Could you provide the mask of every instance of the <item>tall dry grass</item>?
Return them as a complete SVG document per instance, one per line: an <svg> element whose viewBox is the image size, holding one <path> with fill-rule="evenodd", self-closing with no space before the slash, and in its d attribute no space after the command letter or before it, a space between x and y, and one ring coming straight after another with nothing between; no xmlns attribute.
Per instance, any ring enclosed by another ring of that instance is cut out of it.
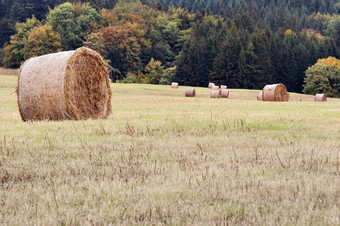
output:
<svg viewBox="0 0 340 226"><path fill-rule="evenodd" d="M258 91L240 90L231 89L229 99L209 99L209 88L196 88L196 98L184 98L185 86L175 90L167 86L112 84L114 95L112 101L114 115L106 120L22 123L17 108L15 91L16 77L0 77L0 224L7 224L193 224L197 225L216 224L278 224L339 225L340 181L340 100L329 98L327 102L314 102L313 96L291 94L290 102L280 103L257 102L256 98Z"/></svg>

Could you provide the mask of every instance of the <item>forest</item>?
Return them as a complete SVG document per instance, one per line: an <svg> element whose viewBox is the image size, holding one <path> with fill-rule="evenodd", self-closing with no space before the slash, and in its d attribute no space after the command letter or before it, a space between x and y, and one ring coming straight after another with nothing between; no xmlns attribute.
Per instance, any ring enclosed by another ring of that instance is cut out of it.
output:
<svg viewBox="0 0 340 226"><path fill-rule="evenodd" d="M26 60L32 57L54 52L72 50L82 46L90 47L100 53L106 61L111 71L110 75L112 82L121 82L163 84L168 84L172 81L176 81L183 85L198 86L206 86L208 82L227 85L231 88L262 89L265 84L283 82L291 92L303 92L306 79L306 70L316 63L319 59L331 57L340 58L340 0L285 0L281 1L257 0L107 0L72 1L52 0L0 0L0 65L9 68L18 68ZM335 97L340 91L340 82L338 78L335 93Z"/></svg>

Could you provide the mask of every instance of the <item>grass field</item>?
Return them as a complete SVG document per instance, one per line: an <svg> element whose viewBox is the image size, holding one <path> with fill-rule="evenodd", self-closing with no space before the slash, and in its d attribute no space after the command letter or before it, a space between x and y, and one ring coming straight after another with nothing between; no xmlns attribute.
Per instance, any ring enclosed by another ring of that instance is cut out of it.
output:
<svg viewBox="0 0 340 226"><path fill-rule="evenodd" d="M167 86L127 84L112 84L113 94L113 114L108 120L98 120L51 122L47 121L25 123L21 121L17 108L15 89L16 77L0 76L0 224L18 225L27 224L53 225L58 224L160 224L187 224L204 225L209 224L296 225L340 225L340 100L329 98L327 102L314 102L312 96L291 93L289 102L280 103L255 101L258 91L230 89L230 99L210 99L208 88L196 88L197 98L184 98L185 87L171 89Z"/></svg>

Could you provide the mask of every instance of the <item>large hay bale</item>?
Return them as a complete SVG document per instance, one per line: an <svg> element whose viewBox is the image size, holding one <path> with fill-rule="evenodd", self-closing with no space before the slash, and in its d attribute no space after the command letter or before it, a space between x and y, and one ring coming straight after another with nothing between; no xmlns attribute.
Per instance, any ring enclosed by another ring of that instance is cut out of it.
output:
<svg viewBox="0 0 340 226"><path fill-rule="evenodd" d="M227 89L227 86L226 85L222 85L221 84L220 89Z"/></svg>
<svg viewBox="0 0 340 226"><path fill-rule="evenodd" d="M193 88L187 88L185 92L185 97L195 97L195 89Z"/></svg>
<svg viewBox="0 0 340 226"><path fill-rule="evenodd" d="M262 93L262 97L263 101L288 101L289 99L289 95L286 88L284 84L280 83L278 84L267 85L263 88Z"/></svg>
<svg viewBox="0 0 340 226"><path fill-rule="evenodd" d="M229 96L229 90L227 89L221 89L221 97L224 98L228 98Z"/></svg>
<svg viewBox="0 0 340 226"><path fill-rule="evenodd" d="M211 98L220 98L221 97L221 93L220 90L211 90L210 97Z"/></svg>
<svg viewBox="0 0 340 226"><path fill-rule="evenodd" d="M258 93L260 94L257 95L257 100L259 101L263 101L262 94L263 92L262 91Z"/></svg>
<svg viewBox="0 0 340 226"><path fill-rule="evenodd" d="M327 101L327 95L325 94L316 94L315 97L315 101L321 101L319 102L326 101Z"/></svg>
<svg viewBox="0 0 340 226"><path fill-rule="evenodd" d="M108 117L112 113L111 98L112 94L107 68L106 70L105 63L100 55L91 49L82 47L74 51L68 51L45 55L29 59L22 66L19 71L17 91L18 103L20 114L23 121L36 120L53 120L76 119L74 120L94 118L93 119Z"/></svg>
<svg viewBox="0 0 340 226"><path fill-rule="evenodd" d="M210 82L209 81L208 88L213 88L211 87L215 86L215 84Z"/></svg>
<svg viewBox="0 0 340 226"><path fill-rule="evenodd" d="M178 88L179 86L180 85L176 82L172 82L171 87L172 88Z"/></svg>
<svg viewBox="0 0 340 226"><path fill-rule="evenodd" d="M212 88L212 90L219 90L219 86L214 85Z"/></svg>

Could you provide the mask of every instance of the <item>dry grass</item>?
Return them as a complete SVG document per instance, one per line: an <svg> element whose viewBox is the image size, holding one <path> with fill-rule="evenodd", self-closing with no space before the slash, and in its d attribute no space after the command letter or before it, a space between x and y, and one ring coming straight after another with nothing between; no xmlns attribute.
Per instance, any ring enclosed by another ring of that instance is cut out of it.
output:
<svg viewBox="0 0 340 226"><path fill-rule="evenodd" d="M259 102L255 99L259 91L231 90L229 99L209 99L209 88L196 88L196 98L184 98L185 86L174 90L167 86L113 84L113 115L106 120L23 123L17 110L15 90L16 78L0 76L0 224L41 224L45 225L62 224L193 224L197 225L216 224L252 224L275 225L280 224L339 225L340 191L340 100L329 98L327 102L314 102L314 96L291 94L290 102Z"/></svg>
<svg viewBox="0 0 340 226"><path fill-rule="evenodd" d="M14 76L18 74L18 69L8 69L0 67L0 75Z"/></svg>

